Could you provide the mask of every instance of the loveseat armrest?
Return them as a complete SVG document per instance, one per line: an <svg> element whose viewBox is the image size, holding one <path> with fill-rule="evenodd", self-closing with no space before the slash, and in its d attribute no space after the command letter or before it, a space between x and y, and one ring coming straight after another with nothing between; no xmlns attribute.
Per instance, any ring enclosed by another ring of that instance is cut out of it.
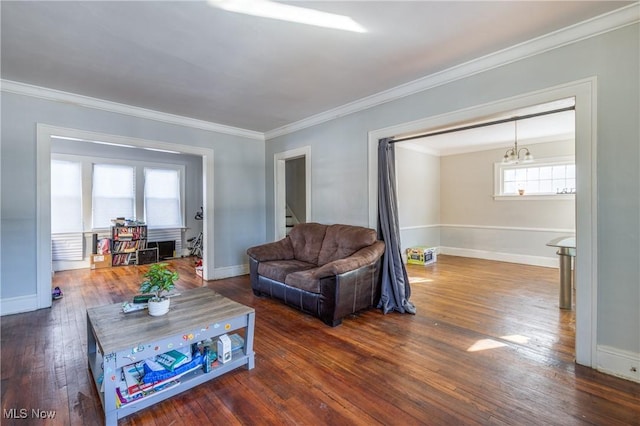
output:
<svg viewBox="0 0 640 426"><path fill-rule="evenodd" d="M347 258L335 260L320 267L314 272L314 277L318 279L330 276L343 274L344 273L355 270L364 266L369 265L377 261L384 254L385 245L383 241L378 240L373 244L359 250Z"/></svg>
<svg viewBox="0 0 640 426"><path fill-rule="evenodd" d="M289 260L294 259L293 247L290 238L286 237L284 239L274 242L252 247L247 250L247 255L260 262L276 260Z"/></svg>

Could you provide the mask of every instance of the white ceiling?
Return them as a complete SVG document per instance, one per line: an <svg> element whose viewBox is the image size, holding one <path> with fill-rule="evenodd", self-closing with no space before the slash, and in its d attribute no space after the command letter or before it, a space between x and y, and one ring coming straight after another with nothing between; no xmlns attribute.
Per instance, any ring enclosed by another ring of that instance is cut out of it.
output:
<svg viewBox="0 0 640 426"><path fill-rule="evenodd" d="M548 33L627 5L632 2L600 1L451 1L443 2L363 1L299 2L290 4L348 16L367 30L362 34L250 16L222 10L204 1L173 2L169 1L114 2L110 1L1 1L1 78L258 132L267 132Z"/></svg>
<svg viewBox="0 0 640 426"><path fill-rule="evenodd" d="M475 122L467 122L454 128L431 129L424 133L429 133L489 123L548 112L549 114L518 120L449 133L421 138L416 135L398 135L397 139L419 137L399 143L401 147L428 153L433 155L442 156L473 152L497 148L506 148L513 147L516 138L519 146L550 142L573 140L575 136L575 110L562 111L568 108L575 107L575 98L569 98L512 111Z"/></svg>

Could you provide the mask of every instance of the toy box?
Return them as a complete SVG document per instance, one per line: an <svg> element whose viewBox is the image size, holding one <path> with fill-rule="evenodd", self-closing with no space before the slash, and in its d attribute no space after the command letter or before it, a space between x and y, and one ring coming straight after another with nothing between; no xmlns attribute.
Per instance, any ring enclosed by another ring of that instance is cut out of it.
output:
<svg viewBox="0 0 640 426"><path fill-rule="evenodd" d="M111 254L104 254L100 255L92 254L90 260L90 269L97 269L111 267L112 265L112 258Z"/></svg>
<svg viewBox="0 0 640 426"><path fill-rule="evenodd" d="M409 264L428 265L436 262L437 258L436 247L431 247L420 246L416 247L411 247L406 250L407 262Z"/></svg>

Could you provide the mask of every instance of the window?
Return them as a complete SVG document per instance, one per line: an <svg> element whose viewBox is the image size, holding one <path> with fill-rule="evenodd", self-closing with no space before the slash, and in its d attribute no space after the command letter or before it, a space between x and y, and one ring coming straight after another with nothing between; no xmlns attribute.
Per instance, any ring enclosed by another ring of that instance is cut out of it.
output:
<svg viewBox="0 0 640 426"><path fill-rule="evenodd" d="M92 225L94 229L107 228L112 225L111 219L118 217L135 218L135 168L130 166L107 164L94 164L93 169L92 192Z"/></svg>
<svg viewBox="0 0 640 426"><path fill-rule="evenodd" d="M82 205L82 164L78 162L56 160L52 160L51 165L51 231L53 234L60 233L75 233L83 231Z"/></svg>
<svg viewBox="0 0 640 426"><path fill-rule="evenodd" d="M165 227L181 227L183 223L181 208L181 186L180 171L176 169L144 168L144 202L145 220L148 226L156 228Z"/></svg>
<svg viewBox="0 0 640 426"><path fill-rule="evenodd" d="M574 194L576 190L575 160L571 158L557 158L538 161L534 164L528 164L504 165L500 163L495 164L496 183L495 192L496 196L548 196L564 194Z"/></svg>

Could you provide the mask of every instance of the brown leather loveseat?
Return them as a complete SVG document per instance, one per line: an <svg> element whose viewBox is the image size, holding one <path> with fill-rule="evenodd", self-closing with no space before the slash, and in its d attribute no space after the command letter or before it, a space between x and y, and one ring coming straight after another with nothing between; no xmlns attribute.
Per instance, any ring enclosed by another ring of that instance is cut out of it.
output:
<svg viewBox="0 0 640 426"><path fill-rule="evenodd" d="M250 278L254 294L281 299L286 304L318 317L329 326L336 326L341 324L343 318L348 315L375 305L380 297L380 272L381 258L384 251L384 243L378 240L375 230L362 227L347 225L326 225L315 223L297 224L287 237L279 241L250 248L246 251L250 258Z"/></svg>

